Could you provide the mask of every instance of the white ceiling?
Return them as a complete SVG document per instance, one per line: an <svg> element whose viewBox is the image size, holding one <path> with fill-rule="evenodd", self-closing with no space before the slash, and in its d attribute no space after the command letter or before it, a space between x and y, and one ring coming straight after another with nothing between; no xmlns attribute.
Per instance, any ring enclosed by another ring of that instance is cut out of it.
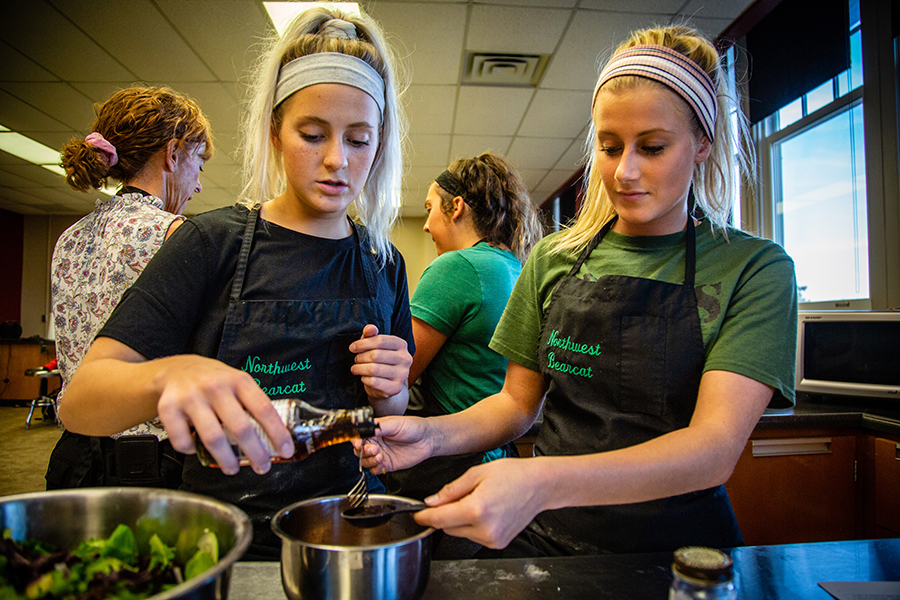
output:
<svg viewBox="0 0 900 600"><path fill-rule="evenodd" d="M381 23L407 64L412 81L405 98L410 125L403 201L405 215L421 215L426 185L455 158L491 150L506 154L521 171L536 203L542 202L578 169L599 55L606 56L633 29L660 23L686 21L713 37L726 28L753 0L466 0L448 1L362 0L363 9ZM86 136L94 119L93 103L103 101L116 90L140 82L166 84L196 99L212 123L217 150L200 179L204 190L188 204L188 215L233 203L239 188L235 150L245 71L255 57L253 46L271 26L261 0L3 0L0 16L0 124L58 150L72 136ZM91 211L96 195L72 191L61 176L0 151L0 209L26 214L83 214ZM485 87L460 84L465 54L471 51L551 55L538 87Z"/></svg>

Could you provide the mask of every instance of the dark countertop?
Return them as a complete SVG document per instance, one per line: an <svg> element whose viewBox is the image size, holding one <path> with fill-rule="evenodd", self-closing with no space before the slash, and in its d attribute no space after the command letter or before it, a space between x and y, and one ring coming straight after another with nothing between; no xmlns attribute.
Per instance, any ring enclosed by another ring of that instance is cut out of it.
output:
<svg viewBox="0 0 900 600"><path fill-rule="evenodd" d="M552 597L560 600L581 599L649 600L666 598L670 579L671 553L528 559L432 561L430 578L423 600L490 600L526 600ZM833 597L818 586L819 581L900 581L900 539L888 539L735 548L729 551L735 563L736 579L742 600L827 600ZM285 598L280 579L279 562L245 562L234 565L229 599L234 600L281 600Z"/></svg>
<svg viewBox="0 0 900 600"><path fill-rule="evenodd" d="M767 409L757 425L757 429L784 428L856 428L885 434L900 435L900 399L894 400L831 397L811 396L800 394L794 408L784 409Z"/></svg>

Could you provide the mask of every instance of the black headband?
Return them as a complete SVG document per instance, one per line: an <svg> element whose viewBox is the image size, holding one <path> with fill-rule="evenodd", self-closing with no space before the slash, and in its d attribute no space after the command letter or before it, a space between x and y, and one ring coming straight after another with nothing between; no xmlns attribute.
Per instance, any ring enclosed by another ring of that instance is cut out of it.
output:
<svg viewBox="0 0 900 600"><path fill-rule="evenodd" d="M439 186L455 197L459 196L466 200L466 191L465 187L460 179L447 170L446 170L433 180L439 185Z"/></svg>

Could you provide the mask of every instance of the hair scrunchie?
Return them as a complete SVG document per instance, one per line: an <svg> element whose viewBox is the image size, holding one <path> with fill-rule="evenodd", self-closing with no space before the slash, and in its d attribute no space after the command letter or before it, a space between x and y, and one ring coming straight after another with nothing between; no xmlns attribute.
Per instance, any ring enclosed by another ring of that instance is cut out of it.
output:
<svg viewBox="0 0 900 600"><path fill-rule="evenodd" d="M321 26L320 30L320 34L326 37L339 38L350 40L354 40L358 39L356 25L342 19L330 19Z"/></svg>
<svg viewBox="0 0 900 600"><path fill-rule="evenodd" d="M103 137L100 133L93 132L85 137L85 142L99 150L103 154L107 161L110 168L118 162L117 152L114 146Z"/></svg>

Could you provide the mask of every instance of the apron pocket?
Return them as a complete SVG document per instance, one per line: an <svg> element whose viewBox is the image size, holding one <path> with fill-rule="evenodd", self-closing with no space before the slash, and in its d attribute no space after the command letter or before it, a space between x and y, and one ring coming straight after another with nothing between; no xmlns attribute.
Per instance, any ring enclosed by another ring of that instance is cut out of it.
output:
<svg viewBox="0 0 900 600"><path fill-rule="evenodd" d="M665 411L665 373L666 321L665 317L645 316L622 316L620 324L620 346L619 387L617 397L617 404L622 411L642 413L660 417Z"/></svg>

